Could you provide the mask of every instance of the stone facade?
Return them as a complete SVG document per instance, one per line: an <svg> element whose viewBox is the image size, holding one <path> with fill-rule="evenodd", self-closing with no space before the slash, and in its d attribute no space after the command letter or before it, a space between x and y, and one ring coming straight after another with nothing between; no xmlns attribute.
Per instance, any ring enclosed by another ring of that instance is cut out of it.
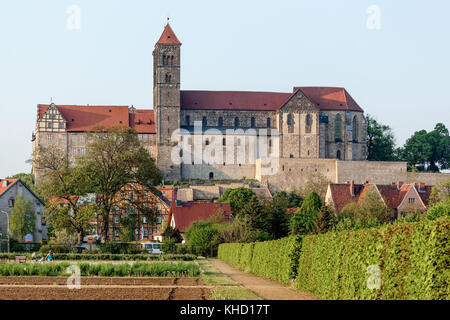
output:
<svg viewBox="0 0 450 320"><path fill-rule="evenodd" d="M35 221L35 231L33 235L33 242L37 242L47 238L47 228L45 218L42 217L45 205L21 180L11 181L13 180L0 180L0 188L6 190L0 193L0 230L5 240L7 236L7 218L3 212L7 212L9 217L10 217L13 206L18 196L23 195L25 201L30 201L32 208L35 213L36 220ZM9 185L5 185L6 182Z"/></svg>

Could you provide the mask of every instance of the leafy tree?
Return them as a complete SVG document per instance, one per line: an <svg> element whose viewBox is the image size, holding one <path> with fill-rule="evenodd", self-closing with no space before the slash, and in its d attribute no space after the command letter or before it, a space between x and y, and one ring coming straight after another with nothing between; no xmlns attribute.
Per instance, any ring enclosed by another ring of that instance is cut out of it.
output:
<svg viewBox="0 0 450 320"><path fill-rule="evenodd" d="M207 256L209 254L211 247L216 245L220 243L219 234L216 226L210 221L204 221L200 220L194 222L186 229L185 234L187 244L192 247L195 253L199 255Z"/></svg>
<svg viewBox="0 0 450 320"><path fill-rule="evenodd" d="M18 240L23 240L25 235L29 234L33 234L35 227L35 214L32 207L32 203L29 201L25 201L23 195L19 194L16 199L14 206L11 211L10 222L10 231L13 236Z"/></svg>
<svg viewBox="0 0 450 320"><path fill-rule="evenodd" d="M54 146L50 146L47 148L40 148L39 155L34 164L39 169L44 170L39 188L41 195L47 203L44 215L48 217L51 227L56 231L61 230L65 230L76 233L78 237L78 243L81 243L84 234L92 229L92 220L96 215L95 200L88 204L82 195L86 194L88 190L87 178L85 170L77 163L71 165L64 154L60 152L58 148Z"/></svg>
<svg viewBox="0 0 450 320"><path fill-rule="evenodd" d="M314 224L314 229L315 233L319 233L318 234L327 232L332 230L335 224L335 218L334 211L330 206L326 205L325 205L323 206L322 206L318 214L314 220L313 222Z"/></svg>
<svg viewBox="0 0 450 320"><path fill-rule="evenodd" d="M291 233L294 235L302 235L310 233L314 231L314 220L318 214L322 206L322 201L320 197L317 193L313 191L305 198L299 211L291 218L290 225Z"/></svg>
<svg viewBox="0 0 450 320"><path fill-rule="evenodd" d="M232 214L236 217L247 202L248 203L252 197L256 196L254 192L250 189L241 187L239 188L231 189L227 189L222 195L218 201L220 203L229 203L231 208Z"/></svg>
<svg viewBox="0 0 450 320"><path fill-rule="evenodd" d="M109 217L115 205L123 201L116 195L128 185L139 185L145 188L151 188L161 182L161 175L149 153L141 145L134 130L124 126L118 126L116 127L97 127L89 134L89 138L92 142L88 146L86 156L81 159L81 166L86 177L84 183L90 188L90 192L98 194L97 202L100 217L99 222L101 226L103 242L109 238Z"/></svg>
<svg viewBox="0 0 450 320"><path fill-rule="evenodd" d="M174 243L181 243L183 240L183 238L179 230L174 228L170 226L167 226L162 235L164 239L164 240L169 239L175 240L174 241Z"/></svg>
<svg viewBox="0 0 450 320"><path fill-rule="evenodd" d="M275 239L281 238L287 236L289 233L289 219L286 208L284 203L275 199L271 202L266 204L265 209L265 216L267 228L266 231L274 236Z"/></svg>
<svg viewBox="0 0 450 320"><path fill-rule="evenodd" d="M292 192L288 193L284 191L275 191L273 195L273 203L284 208L296 208L301 206L303 200L301 196L300 196L294 192Z"/></svg>
<svg viewBox="0 0 450 320"><path fill-rule="evenodd" d="M442 217L440 216L450 215L450 200L445 200L447 201L438 202L428 209L426 217L430 220L434 220L437 218Z"/></svg>
<svg viewBox="0 0 450 320"><path fill-rule="evenodd" d="M263 231L267 229L267 222L265 218L264 206L260 202L256 195L253 194L247 202L243 204L243 205L237 216L246 217L248 223L248 227L254 230L259 230Z"/></svg>
<svg viewBox="0 0 450 320"><path fill-rule="evenodd" d="M448 130L443 123L438 123L435 127L433 131L428 132L425 130L421 130L414 133L406 142L404 146L400 151L400 155L403 160L407 161L410 168L416 167L421 171L426 171L424 170L435 172L440 170L438 169L447 169L450 165L450 138Z"/></svg>
<svg viewBox="0 0 450 320"><path fill-rule="evenodd" d="M14 175L13 175L6 178L7 179L19 179L27 185L34 193L38 195L37 190L35 184L34 174L19 173Z"/></svg>
<svg viewBox="0 0 450 320"><path fill-rule="evenodd" d="M392 130L389 126L381 124L371 116L367 115L366 119L367 123L367 160L372 161L392 161L397 160L396 156L394 136Z"/></svg>

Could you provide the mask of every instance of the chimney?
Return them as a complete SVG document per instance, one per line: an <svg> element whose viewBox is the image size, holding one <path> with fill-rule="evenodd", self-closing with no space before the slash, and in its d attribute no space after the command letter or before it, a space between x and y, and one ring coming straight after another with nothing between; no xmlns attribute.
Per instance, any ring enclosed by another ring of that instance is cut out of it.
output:
<svg viewBox="0 0 450 320"><path fill-rule="evenodd" d="M403 181L398 181L397 184L397 189L399 189L400 190L404 183Z"/></svg>
<svg viewBox="0 0 450 320"><path fill-rule="evenodd" d="M363 182L364 185L369 184L369 181L367 180Z"/></svg>
<svg viewBox="0 0 450 320"><path fill-rule="evenodd" d="M421 192L425 192L425 183L419 183L418 186L419 186L418 188L419 190L417 191Z"/></svg>
<svg viewBox="0 0 450 320"><path fill-rule="evenodd" d="M355 193L354 180L351 180L350 183L350 192L352 197L356 196L355 195Z"/></svg>
<svg viewBox="0 0 450 320"><path fill-rule="evenodd" d="M5 188L9 185L9 184L8 180L4 180L2 183L2 187Z"/></svg>

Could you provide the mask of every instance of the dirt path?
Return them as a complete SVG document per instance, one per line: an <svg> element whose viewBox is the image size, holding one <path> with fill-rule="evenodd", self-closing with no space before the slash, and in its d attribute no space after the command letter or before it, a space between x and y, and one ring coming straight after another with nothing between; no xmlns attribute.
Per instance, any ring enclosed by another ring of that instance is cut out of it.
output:
<svg viewBox="0 0 450 320"><path fill-rule="evenodd" d="M256 276L256 275L245 273L220 260L214 259L209 260L215 268L235 281L252 291L265 300L319 300L320 298L310 293L297 291L282 284L277 282Z"/></svg>

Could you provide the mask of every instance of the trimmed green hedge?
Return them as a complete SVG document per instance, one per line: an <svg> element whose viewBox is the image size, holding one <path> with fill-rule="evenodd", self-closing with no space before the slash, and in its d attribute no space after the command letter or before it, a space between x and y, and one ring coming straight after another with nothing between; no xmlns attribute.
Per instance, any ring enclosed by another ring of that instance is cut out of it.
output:
<svg viewBox="0 0 450 320"><path fill-rule="evenodd" d="M107 260L118 261L185 261L191 261L197 259L197 255L187 254L120 254L74 254L54 253L53 257L55 261L72 260L102 260L109 261ZM29 253L24 254L20 253L0 253L0 258L6 258L14 261L15 256L25 256L29 259L31 259L31 254ZM39 254L36 256L40 258L47 255Z"/></svg>
<svg viewBox="0 0 450 320"><path fill-rule="evenodd" d="M136 262L132 264L128 263L120 263L116 264L108 263L79 263L77 264L80 269L81 276L130 277L179 277L183 276L194 277L200 275L200 268L198 264L194 262ZM67 262L59 262L55 263L49 263L43 264L31 263L21 264L17 263L5 264L0 264L0 276L70 276L70 270L66 269L73 264Z"/></svg>
<svg viewBox="0 0 450 320"><path fill-rule="evenodd" d="M354 231L331 232L323 234L296 238L291 237L273 241L259 242L252 244L224 244L219 246L219 258L242 270L287 284L296 278L296 289L311 292L325 299L375 299L380 300L413 299L450 299L450 217L442 217L433 221L427 220L416 222L387 225L377 228L362 229ZM378 267L382 287L378 289L369 289L368 285Z"/></svg>
<svg viewBox="0 0 450 320"><path fill-rule="evenodd" d="M249 272L277 281L287 284L291 283L291 252L293 251L295 239L294 236L282 239L269 241L244 244L221 244L219 247L218 258L244 271Z"/></svg>

